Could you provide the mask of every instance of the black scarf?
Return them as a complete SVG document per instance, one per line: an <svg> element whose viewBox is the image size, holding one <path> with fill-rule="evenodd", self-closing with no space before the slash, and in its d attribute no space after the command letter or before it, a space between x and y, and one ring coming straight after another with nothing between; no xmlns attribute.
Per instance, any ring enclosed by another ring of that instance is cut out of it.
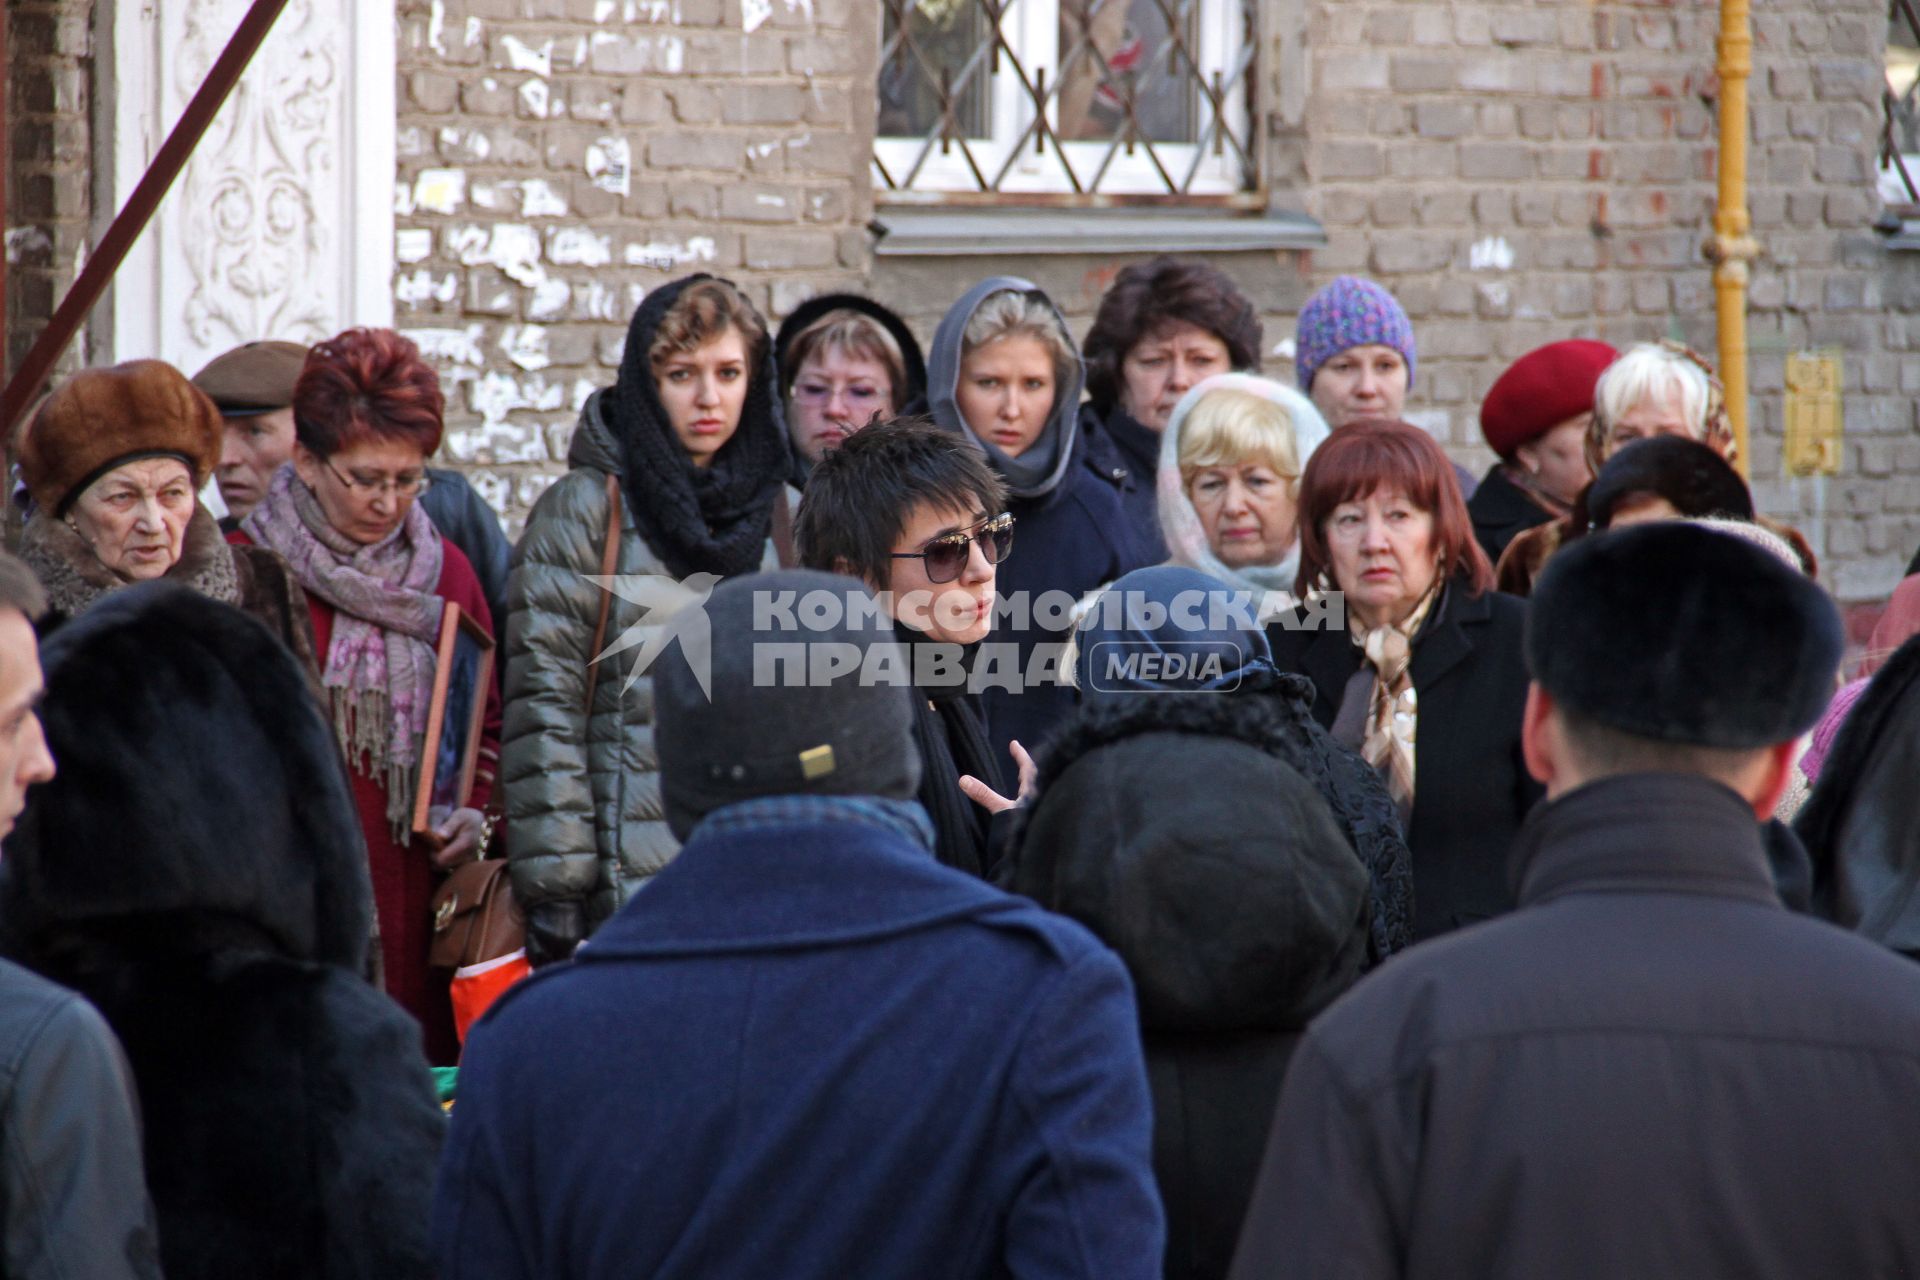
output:
<svg viewBox="0 0 1920 1280"><path fill-rule="evenodd" d="M770 343L764 343L750 371L750 383L738 429L704 470L696 467L672 431L652 373L648 351L665 312L690 283L712 278L704 273L690 276L653 292L635 309L615 386L606 398L606 417L621 450L626 496L638 529L674 575L683 578L702 571L728 578L759 569L771 528L772 511L792 470L785 430L775 409L776 380Z"/></svg>
<svg viewBox="0 0 1920 1280"><path fill-rule="evenodd" d="M970 774L1002 794L1008 794L1003 772L995 760L976 701L963 683L915 689L913 736L923 764L918 798L935 826L935 858L944 864L983 878L991 871L987 812L961 791L958 778ZM908 650L909 659L925 661L916 651L943 647L964 650L963 669L970 672L979 646L949 646L898 622L895 635Z"/></svg>

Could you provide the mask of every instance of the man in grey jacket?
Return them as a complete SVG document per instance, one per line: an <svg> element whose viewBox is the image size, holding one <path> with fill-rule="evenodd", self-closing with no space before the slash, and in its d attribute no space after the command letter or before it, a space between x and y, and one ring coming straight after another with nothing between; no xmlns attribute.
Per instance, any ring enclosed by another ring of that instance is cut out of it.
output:
<svg viewBox="0 0 1920 1280"><path fill-rule="evenodd" d="M1827 705L1844 642L1839 615L1821 587L1742 537L1675 521L1589 536L1558 552L1532 595L1525 654L1533 676L1522 732L1527 766L1548 789L1513 849L1518 911L1403 953L1319 1017L1292 1061L1232 1274L1238 1280L1277 1278L1686 1276L1689 1280L1915 1275L1920 1258L1920 969L1897 954L1781 906L1756 818L1771 814L1795 760L1795 740Z"/></svg>
<svg viewBox="0 0 1920 1280"><path fill-rule="evenodd" d="M0 960L0 1276L8 1280L158 1278L158 1242L144 1176L137 1112L129 1070L118 1043L102 1017L85 1000L11 962ZM0 552L0 838L11 832L31 785L50 780L56 771L35 710L43 680L32 623L45 609L44 594L27 566Z"/></svg>

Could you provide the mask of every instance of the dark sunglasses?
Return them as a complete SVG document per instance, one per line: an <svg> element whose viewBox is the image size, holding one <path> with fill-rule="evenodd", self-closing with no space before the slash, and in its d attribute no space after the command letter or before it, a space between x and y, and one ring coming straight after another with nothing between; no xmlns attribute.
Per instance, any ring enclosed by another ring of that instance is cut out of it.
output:
<svg viewBox="0 0 1920 1280"><path fill-rule="evenodd" d="M958 578L968 564L971 546L977 542L988 563L997 565L1005 560L1011 549L1013 538L1014 516L1004 513L987 521L972 531L961 531L931 540L919 552L891 553L891 558L922 558L928 580L936 584L946 584Z"/></svg>

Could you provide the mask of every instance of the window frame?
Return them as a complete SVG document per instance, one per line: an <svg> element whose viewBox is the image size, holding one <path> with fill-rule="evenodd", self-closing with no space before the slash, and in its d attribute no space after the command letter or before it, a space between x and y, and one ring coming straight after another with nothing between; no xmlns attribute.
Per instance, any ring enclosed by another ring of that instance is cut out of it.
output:
<svg viewBox="0 0 1920 1280"><path fill-rule="evenodd" d="M1060 94L1055 78L1060 57L1061 0L967 0L991 13L998 4L1003 46L984 58L989 136L943 139L937 130L918 136L875 135L871 173L876 201L882 204L999 204L1090 207L1142 205L1265 207L1265 133L1260 104L1263 7L1259 0L1163 0L1163 10L1176 12L1190 2L1197 36L1191 51L1202 77L1220 85L1221 112L1200 84L1192 84L1198 142L1059 141L1052 132L1059 120ZM1046 103L1046 125L1036 128L1032 85L1040 88ZM1183 55L1172 53L1190 83L1195 73Z"/></svg>

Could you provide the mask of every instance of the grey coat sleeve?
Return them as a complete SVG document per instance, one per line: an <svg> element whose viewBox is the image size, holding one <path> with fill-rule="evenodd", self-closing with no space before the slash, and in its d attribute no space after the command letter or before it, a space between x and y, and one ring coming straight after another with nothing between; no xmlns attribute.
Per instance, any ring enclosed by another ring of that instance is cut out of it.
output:
<svg viewBox="0 0 1920 1280"><path fill-rule="evenodd" d="M12 1046L4 1065L4 1101L0 1101L0 1251L5 1275L15 1280L157 1280L160 1274L156 1228L145 1182L138 1119L130 1074L117 1041L101 1016L83 1000L73 997L49 1003L23 1040Z"/></svg>
<svg viewBox="0 0 1920 1280"><path fill-rule="evenodd" d="M608 513L603 474L583 468L564 477L542 494L527 523L509 578L506 636L506 689L501 764L515 896L533 917L544 904L583 904L596 886L599 870L585 695L586 672L601 590L587 579L599 571Z"/></svg>
<svg viewBox="0 0 1920 1280"><path fill-rule="evenodd" d="M1403 1112L1402 1099L1390 1088L1364 1096L1353 1090L1310 1030L1290 1062L1269 1141L1236 1252L1229 1280L1273 1280L1277 1278L1364 1280L1399 1276L1417 1139Z"/></svg>
<svg viewBox="0 0 1920 1280"><path fill-rule="evenodd" d="M1103 949L1089 949L1040 998L1024 1035L1012 1081L1013 1102L1036 1148L1008 1216L1004 1263L1017 1280L1158 1280L1166 1244L1164 1218L1151 1164L1152 1111L1131 984L1119 959Z"/></svg>

